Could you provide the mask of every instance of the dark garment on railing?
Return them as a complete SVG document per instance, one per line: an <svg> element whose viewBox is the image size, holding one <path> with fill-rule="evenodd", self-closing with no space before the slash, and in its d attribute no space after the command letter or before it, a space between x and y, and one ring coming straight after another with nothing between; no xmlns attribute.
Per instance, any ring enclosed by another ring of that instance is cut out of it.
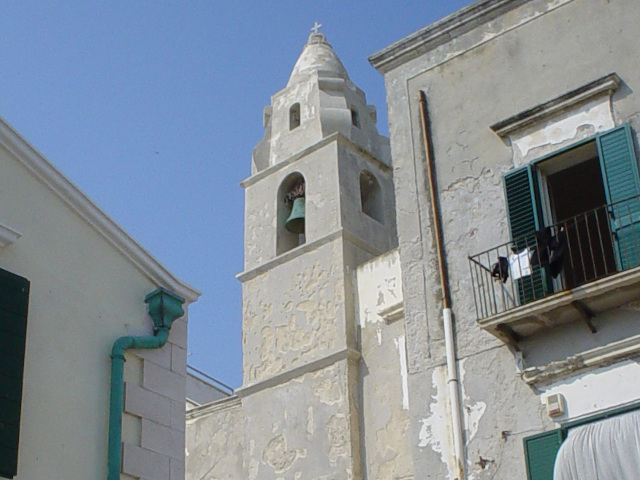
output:
<svg viewBox="0 0 640 480"><path fill-rule="evenodd" d="M566 234L562 226L557 236L553 235L550 226L535 232L536 242L536 248L534 253L531 258L531 263L535 265L537 264L542 267L549 267L550 274L555 279L562 270L564 257L564 252L566 248Z"/></svg>

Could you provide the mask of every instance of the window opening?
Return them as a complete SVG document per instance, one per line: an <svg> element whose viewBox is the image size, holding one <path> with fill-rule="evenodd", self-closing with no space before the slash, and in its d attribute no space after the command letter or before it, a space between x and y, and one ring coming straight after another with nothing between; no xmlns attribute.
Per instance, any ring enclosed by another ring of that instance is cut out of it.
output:
<svg viewBox="0 0 640 480"><path fill-rule="evenodd" d="M300 103L296 103L290 107L289 114L289 129L292 130L300 126L301 122L300 117Z"/></svg>
<svg viewBox="0 0 640 480"><path fill-rule="evenodd" d="M384 223L384 213L381 188L379 183L374 175L368 171L363 171L360 176L360 185L361 207L363 213L381 223Z"/></svg>
<svg viewBox="0 0 640 480"><path fill-rule="evenodd" d="M355 106L351 106L351 115L352 125L356 127L356 128L360 128L360 120L359 113L356 107Z"/></svg>
<svg viewBox="0 0 640 480"><path fill-rule="evenodd" d="M517 276L512 275L520 305L558 291L573 288L617 272L638 266L640 262L640 179L628 125L623 125L567 150L516 170L505 175L505 186L513 253L518 255L528 249L524 267Z"/></svg>
<svg viewBox="0 0 640 480"><path fill-rule="evenodd" d="M300 173L296 172L287 177L280 186L277 197L277 231L276 254L279 255L305 243L306 239L306 183L304 178Z"/></svg>

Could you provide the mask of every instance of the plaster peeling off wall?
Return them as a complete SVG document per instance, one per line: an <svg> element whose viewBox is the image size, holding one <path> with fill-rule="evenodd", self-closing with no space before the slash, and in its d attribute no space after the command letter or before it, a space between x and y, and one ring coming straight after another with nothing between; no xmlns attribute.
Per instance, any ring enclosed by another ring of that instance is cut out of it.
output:
<svg viewBox="0 0 640 480"><path fill-rule="evenodd" d="M451 407L447 382L447 370L445 365L434 369L432 379L433 388L436 394L431 396L430 415L421 421L422 426L419 435L418 447L425 448L430 447L433 451L439 454L443 463L447 465L448 474L447 478L452 479L456 477L456 466L454 457L453 438L453 433L451 429ZM465 371L464 366L465 358L458 363L463 408L466 445L470 443L478 432L480 421L486 410L486 403L479 401L473 402L470 397L465 391L464 384ZM467 459L468 480L473 480L474 476L472 472L473 459Z"/></svg>
<svg viewBox="0 0 640 480"><path fill-rule="evenodd" d="M610 99L608 95L604 95L589 102L549 119L544 125L536 124L521 131L514 132L510 137L514 152L514 162L515 166L523 165L535 157L539 157L568 143L572 143L610 129L615 126L612 112Z"/></svg>
<svg viewBox="0 0 640 480"><path fill-rule="evenodd" d="M435 393L431 397L432 402L429 407L430 415L420 420L421 428L419 432L418 445L421 449L430 448L439 455L443 463L447 465L448 474L447 479L451 480L455 478L456 464L454 456L454 449L452 440L451 421L451 413L446 380L447 373L446 366L435 367L432 376L432 386Z"/></svg>

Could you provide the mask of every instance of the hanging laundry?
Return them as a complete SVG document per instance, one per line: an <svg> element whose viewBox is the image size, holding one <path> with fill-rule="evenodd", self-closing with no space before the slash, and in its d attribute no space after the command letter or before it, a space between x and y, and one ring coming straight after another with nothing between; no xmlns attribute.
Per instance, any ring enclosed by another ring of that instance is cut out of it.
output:
<svg viewBox="0 0 640 480"><path fill-rule="evenodd" d="M566 249L566 233L563 226L555 237L550 227L545 228L534 232L536 237L536 247L531 258L531 263L543 267L549 267L549 272L554 279L557 277L562 270L564 261L564 252Z"/></svg>
<svg viewBox="0 0 640 480"><path fill-rule="evenodd" d="M509 267L512 278L515 280L519 279L523 277L531 275L531 265L530 261L531 249L527 248L519 253L515 253L510 256L508 260L509 262Z"/></svg>
<svg viewBox="0 0 640 480"><path fill-rule="evenodd" d="M509 276L509 260L505 257L499 256L498 261L492 265L491 275L495 280L500 280L504 283L506 282Z"/></svg>

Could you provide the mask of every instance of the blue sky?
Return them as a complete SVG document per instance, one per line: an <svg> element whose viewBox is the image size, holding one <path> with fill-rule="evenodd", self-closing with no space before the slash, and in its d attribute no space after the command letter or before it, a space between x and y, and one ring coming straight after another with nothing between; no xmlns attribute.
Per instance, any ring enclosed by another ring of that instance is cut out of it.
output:
<svg viewBox="0 0 640 480"><path fill-rule="evenodd" d="M366 92L369 103L377 105L380 132L388 133L383 77L369 65L366 57L411 33L468 4L469 0L429 1L176 1L93 1L3 0L0 9L0 115L152 254L179 277L204 292L200 300L190 310L189 363L234 387L241 384L241 287L235 276L243 267L243 192L238 183L250 174L251 150L263 135L262 112L271 95L284 87L313 25L317 20L356 84Z"/></svg>

